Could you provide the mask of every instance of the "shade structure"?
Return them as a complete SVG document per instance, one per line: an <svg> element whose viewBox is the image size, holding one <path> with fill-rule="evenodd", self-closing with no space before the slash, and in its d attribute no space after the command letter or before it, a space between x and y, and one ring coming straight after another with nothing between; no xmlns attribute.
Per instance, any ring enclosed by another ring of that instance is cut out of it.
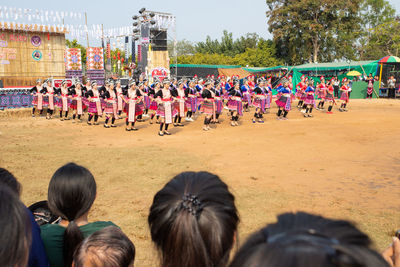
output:
<svg viewBox="0 0 400 267"><path fill-rule="evenodd" d="M351 71L345 74L348 76L361 76L361 73L357 71L353 70L354 71Z"/></svg>
<svg viewBox="0 0 400 267"><path fill-rule="evenodd" d="M386 56L382 58L379 61L379 63L400 63L400 58L395 56Z"/></svg>

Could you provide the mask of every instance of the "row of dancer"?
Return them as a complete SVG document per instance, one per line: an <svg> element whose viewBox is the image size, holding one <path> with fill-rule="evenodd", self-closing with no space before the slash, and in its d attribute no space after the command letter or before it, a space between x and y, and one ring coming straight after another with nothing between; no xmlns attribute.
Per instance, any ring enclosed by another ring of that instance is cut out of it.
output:
<svg viewBox="0 0 400 267"><path fill-rule="evenodd" d="M239 117L251 107L255 108L253 123L264 123L264 116L271 107L273 97L271 80L257 79L257 84L251 79L245 80L241 87L239 80L230 81L222 76L216 81L209 79L204 82L200 79L173 81L166 80L162 82L158 81L149 86L147 79L139 83L132 81L124 88L120 82L107 81L105 85L100 87L94 82L87 81L85 85L78 80L69 88L64 80L59 88L53 88L50 78L42 85L40 81L30 90L35 96L34 100L33 117L36 107L42 115L43 107L47 107L47 119L51 119L56 105L60 108L60 120L69 120L68 114L71 109L73 113L73 119L81 122L83 114L87 109L89 125L97 125L99 117L105 117L104 128L116 127L115 121L121 117L122 112L126 112L126 131L136 131L135 123L144 121L143 117L150 117L149 121L152 125L155 116L160 126L159 135L169 135L168 128L170 123L178 127L183 127L182 121L186 115L185 120L189 122L193 121L193 115L197 112L205 114L203 130L208 131L211 123L219 123L219 117L225 107L230 111L231 126L238 126ZM285 121L296 96L299 100L298 107L302 109L305 117L312 117L312 110L316 106L314 94L318 95L319 102L317 109L322 109L325 102L329 102L328 113L331 113L332 107L336 102L333 96L333 88L329 81L326 84L322 82L315 90L312 82L303 77L301 82L296 86L297 92L293 95L290 78L288 80L284 79L277 89L276 103L278 108L277 118ZM348 100L346 82L342 87L342 103L340 111L345 111Z"/></svg>

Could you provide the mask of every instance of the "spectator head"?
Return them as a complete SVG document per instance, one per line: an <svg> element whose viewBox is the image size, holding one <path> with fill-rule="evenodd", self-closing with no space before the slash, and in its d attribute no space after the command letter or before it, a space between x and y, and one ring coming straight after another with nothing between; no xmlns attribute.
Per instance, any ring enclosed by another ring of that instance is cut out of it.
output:
<svg viewBox="0 0 400 267"><path fill-rule="evenodd" d="M97 231L84 240L75 252L74 257L74 267L134 267L135 251L135 246L127 236L117 227L113 226L110 226Z"/></svg>
<svg viewBox="0 0 400 267"><path fill-rule="evenodd" d="M206 172L185 172L176 176L169 182L155 195L148 219L152 240L160 251L161 257L161 267L186 266L196 267L225 266L229 258L230 251L233 246L239 220L234 201L234 196L230 193L226 184L216 175Z"/></svg>
<svg viewBox="0 0 400 267"><path fill-rule="evenodd" d="M96 197L96 183L92 174L85 168L74 163L68 163L57 170L52 177L48 189L48 204L51 211L56 215L69 222L64 234L64 261L67 266L71 266L73 254L76 248L84 238L75 221L88 213Z"/></svg>
<svg viewBox="0 0 400 267"><path fill-rule="evenodd" d="M28 216L27 210L20 200L18 195L13 190L7 186L0 186L0 241L0 266L5 267L23 267L27 266L29 255L29 250L31 242L31 228L30 220Z"/></svg>
<svg viewBox="0 0 400 267"><path fill-rule="evenodd" d="M12 173L11 173L7 170L3 168L0 168L0 185L5 185L7 186L14 192L18 195L22 194L21 193L21 186Z"/></svg>
<svg viewBox="0 0 400 267"><path fill-rule="evenodd" d="M369 248L371 242L368 236L361 232L353 225L349 222L341 220L332 220L309 214L300 212L298 213L286 213L278 216L278 222L267 226L253 234L239 250L229 267L247 267L251 266L264 267L280 266L283 267L293 266L298 267L307 267L309 266L320 267L324 266L329 267L339 266L354 267L371 267L388 266L382 257L377 253Z"/></svg>

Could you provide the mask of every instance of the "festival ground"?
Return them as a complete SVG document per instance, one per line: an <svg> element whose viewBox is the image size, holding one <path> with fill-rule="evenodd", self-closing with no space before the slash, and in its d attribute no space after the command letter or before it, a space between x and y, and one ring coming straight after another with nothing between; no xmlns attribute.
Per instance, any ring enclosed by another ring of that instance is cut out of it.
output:
<svg viewBox="0 0 400 267"><path fill-rule="evenodd" d="M133 241L137 249L136 266L154 266L157 258L150 240L147 222L148 211L155 193L176 173L191 170L205 170L216 173L228 184L234 193L241 218L238 239L239 243L243 242L249 233L274 220L277 214L287 211L303 210L331 217L349 219L355 222L372 237L378 249L382 249L391 242L392 232L400 227L400 100L351 100L348 112L341 113L337 111L332 115L314 111L314 118L303 118L297 110L291 110L288 121L276 121L274 114L267 114L265 124L252 124L250 120L253 113L246 113L239 127L230 127L225 113L221 118L226 120L214 130L207 132L201 131L203 116L183 128L171 128L172 136L158 137L157 132L158 125L138 123L139 132L125 132L123 120L119 120L115 129L105 129L100 125L74 124L70 121L48 120L44 118L31 118L28 110L22 112L0 111L0 165L14 173L23 185L22 199L27 205L46 199L49 180L54 171L63 164L74 161L87 167L94 173L98 186L98 194L89 220L111 220L122 228Z"/></svg>

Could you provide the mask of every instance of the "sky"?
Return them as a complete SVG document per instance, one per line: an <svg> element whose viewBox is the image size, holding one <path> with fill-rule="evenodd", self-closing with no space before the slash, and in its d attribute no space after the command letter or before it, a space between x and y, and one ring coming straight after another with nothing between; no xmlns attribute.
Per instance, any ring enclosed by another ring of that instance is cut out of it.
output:
<svg viewBox="0 0 400 267"><path fill-rule="evenodd" d="M65 1L55 0L0 0L0 6L23 8L42 9L55 11L86 12L88 17L88 24L104 24L104 28L111 28L131 25L133 15L138 14L138 10L143 7L149 10L171 13L176 16L177 23L176 28L178 41L185 39L193 42L204 41L208 34L213 39L219 39L222 35L223 29L233 33L234 39L248 33L255 33L264 38L272 38L271 34L268 32L267 19L265 14L267 7L264 0L203 0L199 1L187 0L114 0L109 1L77 0L69 0ZM396 9L398 14L400 14L400 0L388 0Z"/></svg>

